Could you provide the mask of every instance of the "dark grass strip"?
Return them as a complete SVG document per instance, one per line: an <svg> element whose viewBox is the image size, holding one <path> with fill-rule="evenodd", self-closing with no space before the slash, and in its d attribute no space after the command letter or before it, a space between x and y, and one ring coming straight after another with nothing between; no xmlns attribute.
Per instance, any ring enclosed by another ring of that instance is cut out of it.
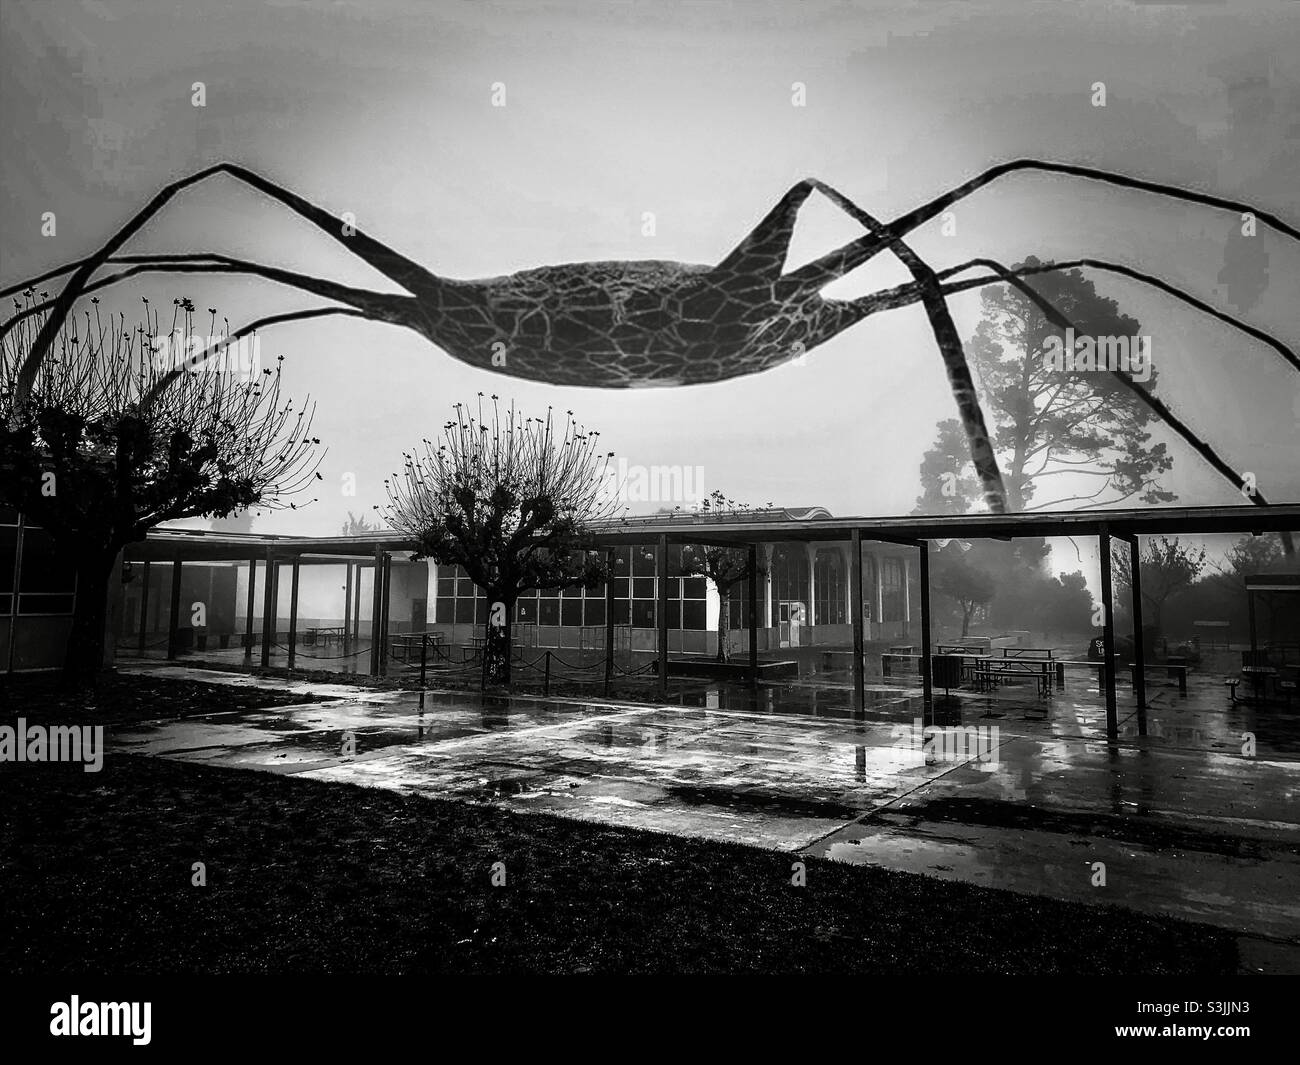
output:
<svg viewBox="0 0 1300 1065"><path fill-rule="evenodd" d="M0 767L0 970L18 974L664 972L1231 974L1238 968L1234 937L1206 926L825 861L807 861L807 887L791 887L791 855L344 785L124 755L110 755L99 775L68 766L25 765ZM191 887L192 862L206 863L208 886ZM494 862L505 862L507 886L490 886Z"/></svg>
<svg viewBox="0 0 1300 1065"><path fill-rule="evenodd" d="M0 724L12 725L20 716L30 725L41 724L120 724L160 719L173 719L238 710L253 710L321 701L316 695L134 674L109 672L101 675L93 686L70 685L60 674L24 674L0 678Z"/></svg>

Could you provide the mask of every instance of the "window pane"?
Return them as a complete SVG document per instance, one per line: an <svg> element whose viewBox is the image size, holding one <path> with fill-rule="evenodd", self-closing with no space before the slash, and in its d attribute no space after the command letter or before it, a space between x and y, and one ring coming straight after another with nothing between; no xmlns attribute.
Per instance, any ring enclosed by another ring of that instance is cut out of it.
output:
<svg viewBox="0 0 1300 1065"><path fill-rule="evenodd" d="M437 596L451 598L455 593L455 579L448 577L439 577L437 581Z"/></svg>
<svg viewBox="0 0 1300 1065"><path fill-rule="evenodd" d="M684 621L683 628L691 630L702 630L706 628L707 616L705 601L689 600L683 604L684 614Z"/></svg>
<svg viewBox="0 0 1300 1065"><path fill-rule="evenodd" d="M654 576L656 572L655 550L649 547L633 549L633 576Z"/></svg>
<svg viewBox="0 0 1300 1065"><path fill-rule="evenodd" d="M649 628L655 628L655 605L654 601L633 600L633 606L632 623L634 627Z"/></svg>
<svg viewBox="0 0 1300 1065"><path fill-rule="evenodd" d="M13 527L0 527L0 592L8 593L13 591L13 571L17 541L17 529Z"/></svg>
<svg viewBox="0 0 1300 1065"><path fill-rule="evenodd" d="M632 582L633 584L633 598L640 600L644 599L653 600L655 597L655 579L652 577L634 577Z"/></svg>
<svg viewBox="0 0 1300 1065"><path fill-rule="evenodd" d="M538 624L547 625L559 625L559 600L552 598L542 598L540 602Z"/></svg>
<svg viewBox="0 0 1300 1065"><path fill-rule="evenodd" d="M75 574L71 559L57 553L48 535L42 532L25 529L24 533L19 592L37 593L72 592L75 588Z"/></svg>
<svg viewBox="0 0 1300 1065"><path fill-rule="evenodd" d="M466 577L461 577L456 579L456 590L458 597L462 597L467 599L473 597L475 593L473 581Z"/></svg>
<svg viewBox="0 0 1300 1065"><path fill-rule="evenodd" d="M446 624L454 622L454 600L447 598L439 598L436 603L435 608L435 622L439 624Z"/></svg>
<svg viewBox="0 0 1300 1065"><path fill-rule="evenodd" d="M631 619L630 606L630 601L626 599L615 599L613 607L613 618L616 625L620 624L625 625L629 624Z"/></svg>
<svg viewBox="0 0 1300 1065"><path fill-rule="evenodd" d="M65 614L73 612L74 596L70 594L19 594L19 614Z"/></svg>
<svg viewBox="0 0 1300 1065"><path fill-rule="evenodd" d="M589 625L604 625L606 617L605 612L605 603L603 599L596 599L588 598L585 605L584 624Z"/></svg>
<svg viewBox="0 0 1300 1065"><path fill-rule="evenodd" d="M561 602L561 624L568 626L582 626L582 599L564 598Z"/></svg>
<svg viewBox="0 0 1300 1065"><path fill-rule="evenodd" d="M707 590L708 582L707 578L701 577L691 577L685 579L683 583L685 589L684 593L686 599L698 599L702 600L707 598Z"/></svg>
<svg viewBox="0 0 1300 1065"><path fill-rule="evenodd" d="M667 605L666 613L668 628L673 629L680 628L680 601L670 600Z"/></svg>
<svg viewBox="0 0 1300 1065"><path fill-rule="evenodd" d="M457 599L455 602L455 621L458 623L474 623L474 599Z"/></svg>

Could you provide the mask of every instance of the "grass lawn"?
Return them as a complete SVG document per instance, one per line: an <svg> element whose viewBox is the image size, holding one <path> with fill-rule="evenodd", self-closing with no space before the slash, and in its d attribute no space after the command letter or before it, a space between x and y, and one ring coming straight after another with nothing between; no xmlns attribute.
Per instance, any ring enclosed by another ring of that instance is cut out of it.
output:
<svg viewBox="0 0 1300 1065"><path fill-rule="evenodd" d="M21 716L29 724L108 725L150 720L173 719L227 711L270 708L319 701L315 695L148 676L108 672L92 687L71 686L57 673L22 674L0 678L0 724L11 724Z"/></svg>
<svg viewBox="0 0 1300 1065"><path fill-rule="evenodd" d="M96 775L73 765L0 765L0 968L9 973L489 973L493 972L1234 973L1238 962L1234 937L1208 927L832 862L808 861L806 887L791 886L791 855L331 783L117 754ZM159 706L202 713L284 695L158 679L116 678L95 699L98 720L123 720L133 691L142 701L137 717L161 716ZM63 722L87 700L24 681L9 689L0 725L18 716ZM206 865L207 887L191 886L195 861ZM505 862L506 886L490 884L495 862Z"/></svg>

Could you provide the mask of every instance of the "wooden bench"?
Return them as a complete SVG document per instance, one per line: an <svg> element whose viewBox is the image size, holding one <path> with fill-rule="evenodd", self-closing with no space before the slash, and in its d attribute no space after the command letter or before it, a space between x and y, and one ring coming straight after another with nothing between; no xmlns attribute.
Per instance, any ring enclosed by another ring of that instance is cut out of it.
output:
<svg viewBox="0 0 1300 1065"><path fill-rule="evenodd" d="M1187 696L1187 675L1190 667L1184 663L1176 663L1171 661L1164 663L1151 663L1147 665L1147 670L1161 668L1166 669L1166 677L1177 679L1180 696ZM1137 664L1131 662L1127 664L1135 684L1136 682Z"/></svg>

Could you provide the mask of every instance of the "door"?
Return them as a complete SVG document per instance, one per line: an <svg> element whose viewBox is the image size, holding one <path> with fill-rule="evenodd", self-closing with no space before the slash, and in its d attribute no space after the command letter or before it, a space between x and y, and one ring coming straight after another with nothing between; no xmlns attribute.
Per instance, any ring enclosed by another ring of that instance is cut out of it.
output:
<svg viewBox="0 0 1300 1065"><path fill-rule="evenodd" d="M801 636L800 632L806 617L805 606L802 602L782 601L779 605L779 626L778 641L780 647L800 647Z"/></svg>

